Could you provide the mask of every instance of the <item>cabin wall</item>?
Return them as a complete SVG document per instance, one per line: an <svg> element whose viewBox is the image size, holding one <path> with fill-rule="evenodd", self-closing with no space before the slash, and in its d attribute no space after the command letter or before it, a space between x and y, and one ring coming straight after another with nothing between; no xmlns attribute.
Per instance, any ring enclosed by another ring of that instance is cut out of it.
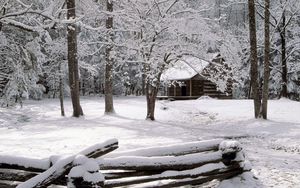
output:
<svg viewBox="0 0 300 188"><path fill-rule="evenodd" d="M172 84L171 87L168 87L168 96L172 97L173 96L203 96L203 95L212 97L217 98L224 98L228 99L232 98L232 83L230 82L229 81L228 88L226 91L226 94L221 92L217 90L217 85L208 80L203 79L199 77L195 77L191 80L191 84L190 83L190 80L185 80L177 81L181 83L182 84L176 83ZM192 86L192 90L190 89L190 85ZM191 90L192 92L191 94L190 92Z"/></svg>
<svg viewBox="0 0 300 188"><path fill-rule="evenodd" d="M202 80L192 80L192 96L201 96L203 95L203 91L204 81Z"/></svg>
<svg viewBox="0 0 300 188"><path fill-rule="evenodd" d="M203 80L192 79L191 82L193 83L190 83L190 80L185 80L177 81L181 83L182 84L175 83L171 85L172 86L168 88L168 96L202 96L203 94ZM191 88L192 85L192 90Z"/></svg>
<svg viewBox="0 0 300 188"><path fill-rule="evenodd" d="M186 81L180 80L182 81L177 81L181 83L179 84L180 83L175 83L171 85L172 86L168 88L168 96L190 96L190 80Z"/></svg>

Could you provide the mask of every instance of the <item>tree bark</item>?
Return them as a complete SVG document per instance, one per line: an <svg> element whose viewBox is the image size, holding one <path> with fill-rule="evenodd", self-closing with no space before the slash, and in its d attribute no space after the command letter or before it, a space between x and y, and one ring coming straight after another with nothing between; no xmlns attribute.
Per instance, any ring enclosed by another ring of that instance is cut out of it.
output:
<svg viewBox="0 0 300 188"><path fill-rule="evenodd" d="M68 24L67 29L68 50L68 57L69 77L71 95L73 110L73 116L75 117L79 117L84 114L83 113L80 103L79 81L78 60L77 47L76 24L72 22ZM75 0L66 0L67 6L67 19L69 20L73 20L76 18L75 7Z"/></svg>
<svg viewBox="0 0 300 188"><path fill-rule="evenodd" d="M2 14L0 15L4 16L6 13L6 8L4 6L1 11L0 9L1 12L2 10ZM2 31L3 24L4 23L0 22L0 31Z"/></svg>
<svg viewBox="0 0 300 188"><path fill-rule="evenodd" d="M252 84L250 80L249 87L249 89L247 93L247 99L251 99L251 97L252 85L250 84Z"/></svg>
<svg viewBox="0 0 300 188"><path fill-rule="evenodd" d="M146 119L148 119L154 121L155 119L154 115L155 111L155 106L156 98L158 90L158 88L151 85L152 84L147 83L146 88L146 92L147 108L147 115Z"/></svg>
<svg viewBox="0 0 300 188"><path fill-rule="evenodd" d="M108 30L109 35L108 38L108 43L109 43L106 48L106 58L105 77L105 113L114 113L113 98L113 57L111 57L111 53L113 49L113 43L112 45L113 39L113 35L114 35L112 30L113 26L113 17L110 15L109 15L106 21L106 27ZM107 11L109 12L113 12L113 5L112 1L108 0L107 1Z"/></svg>
<svg viewBox="0 0 300 188"><path fill-rule="evenodd" d="M62 74L61 69L61 63L60 65L60 69L59 84L59 94L60 104L61 112L61 116L65 116L64 103L64 91L63 76L60 74Z"/></svg>
<svg viewBox="0 0 300 188"><path fill-rule="evenodd" d="M265 41L264 60L264 75L263 84L262 103L262 107L261 111L263 119L267 119L267 111L269 92L269 84L270 70L269 66L270 54L270 9L269 11L270 5L270 0L265 0L265 32Z"/></svg>
<svg viewBox="0 0 300 188"><path fill-rule="evenodd" d="M281 52L282 72L282 86L281 97L285 97L286 98L288 97L287 84L288 80L287 79L287 67L286 50L286 28L285 30L286 23L286 19L285 12L283 12L282 20L282 24L280 33L281 45Z"/></svg>
<svg viewBox="0 0 300 188"><path fill-rule="evenodd" d="M249 19L250 39L250 49L251 75L251 80L252 90L254 102L254 112L255 118L258 118L259 117L260 107L261 106L260 103L261 103L259 93L258 74L258 65L257 50L257 46L256 27L255 8L255 4L254 0L248 0L249 14Z"/></svg>
<svg viewBox="0 0 300 188"><path fill-rule="evenodd" d="M142 95L146 95L146 82L145 84L146 78L145 72L143 69L142 82Z"/></svg>
<svg viewBox="0 0 300 188"><path fill-rule="evenodd" d="M146 91L147 109L147 114L146 119L154 121L155 119L155 107L156 99L158 92L160 84L160 79L162 72L164 69L163 67L162 69L158 75L157 74L156 80L153 84L149 83L149 80L145 80L146 82L146 86L145 91Z"/></svg>

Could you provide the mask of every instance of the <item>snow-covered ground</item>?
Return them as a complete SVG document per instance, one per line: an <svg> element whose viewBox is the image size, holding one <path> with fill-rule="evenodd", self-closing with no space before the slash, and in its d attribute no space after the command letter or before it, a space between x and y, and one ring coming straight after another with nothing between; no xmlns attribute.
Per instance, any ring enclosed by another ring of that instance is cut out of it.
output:
<svg viewBox="0 0 300 188"><path fill-rule="evenodd" d="M300 103L285 99L269 101L269 120L257 120L253 118L253 101L247 100L219 100L206 98L198 100L180 101L158 101L156 111L156 122L145 121L146 106L145 97L116 97L114 102L117 114L113 116L104 116L104 98L94 97L82 98L82 105L85 116L79 119L71 117L71 105L69 100L65 102L67 117L61 117L58 100L50 99L39 101L26 101L23 108L11 109L0 109L0 155L9 155L42 158L52 155L73 154L91 145L113 138L118 138L120 148L117 150L122 150L140 147L151 146L215 138L233 138L241 142L253 167L252 172L237 178L223 182L219 187L229 187L235 185L235 187L264 187L293 188L300 187Z"/></svg>

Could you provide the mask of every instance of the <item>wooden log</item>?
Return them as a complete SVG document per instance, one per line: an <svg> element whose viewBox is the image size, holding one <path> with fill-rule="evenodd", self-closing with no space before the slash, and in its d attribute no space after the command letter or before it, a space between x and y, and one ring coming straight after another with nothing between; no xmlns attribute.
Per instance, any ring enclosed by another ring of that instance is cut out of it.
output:
<svg viewBox="0 0 300 188"><path fill-rule="evenodd" d="M83 178L77 178L73 180L72 181L72 185L71 187L69 183L68 186L68 187L77 188L102 188L104 187L104 183L103 182L99 183L93 183L84 181Z"/></svg>
<svg viewBox="0 0 300 188"><path fill-rule="evenodd" d="M105 176L104 178L103 174L99 171L100 169L95 159L88 159L84 161L81 161L81 164L76 166L71 169L68 175L68 187L73 188L100 188L104 186Z"/></svg>
<svg viewBox="0 0 300 188"><path fill-rule="evenodd" d="M88 158L95 158L93 159L100 157L117 149L118 147L118 140L116 139L111 139L99 144L96 144L85 149L78 153L77 155L82 155L87 157Z"/></svg>
<svg viewBox="0 0 300 188"><path fill-rule="evenodd" d="M71 156L66 158L58 160L54 165L44 172L34 177L19 185L18 188L27 188L42 187L46 187L50 185L57 179L67 174L74 165L73 162L76 156ZM118 142L116 139L112 139L101 144L98 144L86 149L80 153L88 157L92 157L96 156L98 157L105 154L118 148Z"/></svg>
<svg viewBox="0 0 300 188"><path fill-rule="evenodd" d="M242 149L239 143L235 141L225 141L220 144L220 147L219 147L223 164L222 168L211 169L206 172L200 171L200 173L195 173L191 172L196 169L183 171L179 172L177 171L170 175L172 176L167 176L163 173L158 175L159 170L167 170L173 168L166 167L161 163L159 164L161 168L156 169L156 167L150 166L152 167L146 166L148 167L138 166L142 168L136 168L138 165L135 164L135 168L141 170L143 169L144 171L119 172L117 173L107 174L103 174L108 177L106 182L106 186L108 187L123 186L160 180L169 179L196 178L200 176L209 176L219 174L226 172L237 171L241 171L246 170L240 166L240 162L244 162L244 157L242 152ZM142 164L148 162L143 160L146 158L140 158L135 160ZM132 177L129 179L121 179L115 180L115 178L122 178L125 177ZM197 168L199 172L199 169L203 169L206 165ZM168 165L169 162L163 159L159 161L165 161ZM146 176L148 177L136 177L142 175ZM156 171L151 171L150 169L154 169ZM129 169L127 165L126 170ZM151 157L147 160L151 160ZM123 162L125 162L123 158ZM211 165L213 164L206 164ZM123 167L120 168L123 169ZM137 178L131 178L135 177Z"/></svg>
<svg viewBox="0 0 300 188"><path fill-rule="evenodd" d="M40 171L43 169L29 168L23 166L15 165L9 165L10 168L0 168L0 180L5 180L18 181L23 182L39 174L39 173L35 171ZM100 149L94 150L90 148L102 148L102 146L99 146L95 145L92 147L87 149L80 152L80 154L84 154L88 156L93 158L95 157L99 157L99 156L117 148L117 146L116 141L114 144L105 146L104 148L108 148L104 150L103 149L99 150ZM66 181L65 174L54 181L55 184L62 185L66 185ZM10 169L13 167L14 168L26 169L24 170ZM24 158L18 158L18 160L19 160ZM25 158L25 160L30 160L27 158ZM37 161L40 162L40 160Z"/></svg>
<svg viewBox="0 0 300 188"><path fill-rule="evenodd" d="M179 152L192 151L205 151L201 149L207 147L205 148L214 147L213 149L219 148L222 153L222 162L225 164L230 165L234 165L240 161L243 161L243 158L238 158L240 159L234 162L233 162L241 150L240 144L235 141L229 141L213 140L209 140L211 141L200 142L196 142L184 144L181 144L181 146L194 147L198 147L193 150L186 149L188 148L182 147L176 148L176 145L167 146L152 148L144 149L140 149L127 152L122 152L120 153L127 154L150 155L152 151L155 154L164 154L168 155L172 152L178 152L179 155L181 153ZM142 176L146 176L158 174L163 172L166 169L153 170L141 171L141 169L137 170L123 170L115 172L103 172L104 175L106 180L111 179L130 177ZM165 153L160 153L158 152L162 150L162 148L166 149ZM221 142L221 148L219 144L216 144ZM150 152L147 150L150 149Z"/></svg>
<svg viewBox="0 0 300 188"><path fill-rule="evenodd" d="M128 171L110 172L104 172L103 175L105 176L105 180L113 180L117 179L133 177L148 176L156 175L165 172L162 170L157 170L153 171ZM203 175L209 175L217 173L221 170L219 169L215 169L217 170L212 170L207 172L203 172L202 176ZM241 168L243 168L237 163L234 164L224 169ZM246 168L245 171L247 170ZM202 168L201 166L200 168Z"/></svg>
<svg viewBox="0 0 300 188"><path fill-rule="evenodd" d="M38 172L34 172L21 170L11 169L0 169L0 182L1 180L12 181L17 181L21 183L22 182L26 181L31 178L39 174ZM66 177L61 177L59 178L53 182L53 184L60 185L66 185L67 179Z"/></svg>
<svg viewBox="0 0 300 188"><path fill-rule="evenodd" d="M43 172L48 169L53 165L53 161L49 158L43 159L39 159L20 157L10 156L4 155L6 156L1 155L3 156L0 156L0 168L13 169L29 171L36 172ZM96 158L100 156L102 156L118 148L117 140L113 140L115 141L110 144L112 145L107 145L103 148L101 148L102 146L101 144L97 144L82 151L77 154L79 154L87 156L89 158ZM94 148L99 148L94 150L93 151Z"/></svg>
<svg viewBox="0 0 300 188"><path fill-rule="evenodd" d="M0 188L16 188L18 185L22 183L23 182L16 181L0 180ZM55 185L59 186L60 185L66 185L66 181L67 182L65 179L64 184L57 184L55 183L53 184L55 188Z"/></svg>
<svg viewBox="0 0 300 188"><path fill-rule="evenodd" d="M171 184L166 185L166 187L170 187L180 185L193 179L193 182L200 182L206 179L217 175L221 176L221 173L229 172L239 170L244 170L237 164L244 159L241 151L242 149L238 143L230 141L231 142L226 141L221 143L219 147L220 151L207 153L195 153L181 156L177 156L173 153L171 154L176 156L153 157L121 157L106 159L98 159L98 163L102 169L114 169L133 170L128 172L109 173L103 174L107 177L115 178L126 177L132 177L148 175L148 177L139 177L130 181L108 180L106 184L109 187L122 186L140 183L149 182L165 179L184 179L176 181ZM65 184L66 182L65 174L73 165L72 163L75 157L73 156L68 158L57 160L59 161L53 165L55 166L59 164L64 167L55 169L53 171L65 171L63 174L55 178L51 174L52 171L50 169L43 173L45 177L50 174L49 178L54 180L47 184L48 179L45 184L37 185L30 187L43 187L54 183L57 184ZM201 172L201 174L192 174L191 172L194 168L201 169L206 164L211 163L222 162L230 167L219 169L215 169L208 172ZM84 154L90 157L96 156L98 157L102 155L95 151L95 148L100 148L99 144L97 147L92 147L79 153ZM178 174L176 176L176 172L172 172L170 177L166 177L166 174L160 172L164 171L166 170L182 170L181 173L186 171L186 175ZM137 153L148 155L146 150L141 150ZM103 154L106 154L112 147L103 147L110 149L103 150ZM158 153L160 152L162 147L151 150ZM168 151L162 154L169 155L173 145ZM82 182L82 186L88 186L87 183ZM16 171L15 174L22 174L22 172ZM13 171L7 171L13 176ZM177 151L179 155L183 150ZM186 151L196 151L194 150L184 150ZM72 158L71 163L67 163ZM113 144L110 146L118 146ZM101 145L101 147L106 144L106 143ZM1 168L0 170L0 176L1 174ZM187 169L193 169L191 170L185 170Z"/></svg>
<svg viewBox="0 0 300 188"><path fill-rule="evenodd" d="M22 170L9 169L5 169L1 168L0 171L0 180L17 181L18 181L22 182L27 180L39 174L36 172L30 172Z"/></svg>
<svg viewBox="0 0 300 188"><path fill-rule="evenodd" d="M197 178L201 176L209 176L234 171L240 171L241 169L239 165L231 166L232 167L227 167L222 163L219 163L215 164L208 164L194 169L182 171L166 171L160 174L153 175L149 176L130 178L111 180L107 180L105 183L105 187L113 187L126 186L136 184L144 183L161 180L170 179L176 179L193 178Z"/></svg>
<svg viewBox="0 0 300 188"><path fill-rule="evenodd" d="M244 154L242 150L241 144L239 142L232 140L228 140L220 143L219 149L222 154L222 161L226 166L232 165L241 161L244 161Z"/></svg>
<svg viewBox="0 0 300 188"><path fill-rule="evenodd" d="M79 154L83 155L89 158L97 158L101 156L105 155L117 149L118 147L118 140L116 139L112 139L103 143L94 145L80 152Z"/></svg>
<svg viewBox="0 0 300 188"><path fill-rule="evenodd" d="M199 141L186 143L169 145L165 146L153 147L138 149L128 151L118 152L111 153L106 156L112 158L118 157L125 156L142 156L146 157L161 156L176 156L190 154L203 152L208 151L217 151L219 148L219 144L224 140L222 139L212 139L214 140Z"/></svg>
<svg viewBox="0 0 300 188"><path fill-rule="evenodd" d="M222 156L221 152L217 151L218 152L205 153L201 153L191 154L180 156L175 156L153 157L133 157L131 156L125 157L98 159L98 164L100 165L100 169L105 170L114 170L112 169L119 170L131 170L144 171L148 171L163 170L161 171L170 170L182 170L191 169L210 163L217 163L222 161Z"/></svg>
<svg viewBox="0 0 300 188"><path fill-rule="evenodd" d="M21 183L20 182L12 181L0 180L0 188L16 188L17 185Z"/></svg>
<svg viewBox="0 0 300 188"><path fill-rule="evenodd" d="M103 174L105 178L105 180L115 179L124 178L132 177L147 176L158 174L164 172L160 170L156 171L127 171L111 172L104 172L102 171Z"/></svg>
<svg viewBox="0 0 300 188"><path fill-rule="evenodd" d="M42 172L46 170L50 167L50 160L48 159L37 159L21 157L9 156L2 156L4 155L0 156L0 168L13 169L23 170L37 172Z"/></svg>
<svg viewBox="0 0 300 188"><path fill-rule="evenodd" d="M225 172L221 172L223 173L207 176L201 176L197 178L188 178L177 180L172 181L167 183L160 183L156 185L150 186L145 185L143 188L165 188L178 187L186 185L194 185L194 186L203 184L211 181L216 179L221 181L222 180L228 179L243 173L243 170L241 169L237 170L236 170Z"/></svg>

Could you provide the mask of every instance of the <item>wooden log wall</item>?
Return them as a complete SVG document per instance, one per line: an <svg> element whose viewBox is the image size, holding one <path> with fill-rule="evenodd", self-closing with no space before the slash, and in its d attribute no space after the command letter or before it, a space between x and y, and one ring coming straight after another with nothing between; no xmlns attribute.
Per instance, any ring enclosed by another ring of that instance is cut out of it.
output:
<svg viewBox="0 0 300 188"><path fill-rule="evenodd" d="M226 90L223 93L217 90L217 85L212 82L203 78L199 75L197 75L191 79L192 83L190 83L190 80L179 80L178 82L184 83L184 84L186 88L186 96L197 96L199 97L204 95L205 96L209 96L214 98L225 99L232 99L232 81L228 81ZM170 87L168 89L168 96L183 96L182 93L182 88L179 83L175 83ZM192 85L192 89L191 90L190 85Z"/></svg>

